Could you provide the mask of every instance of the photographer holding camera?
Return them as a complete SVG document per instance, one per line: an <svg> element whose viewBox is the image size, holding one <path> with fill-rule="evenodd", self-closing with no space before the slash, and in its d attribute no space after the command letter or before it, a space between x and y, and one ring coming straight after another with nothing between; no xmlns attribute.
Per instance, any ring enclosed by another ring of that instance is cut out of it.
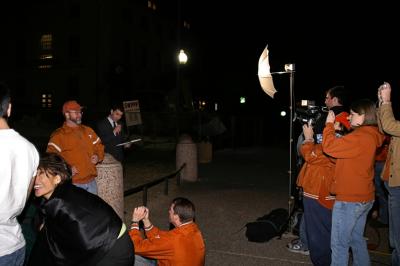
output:
<svg viewBox="0 0 400 266"><path fill-rule="evenodd" d="M350 130L350 125L347 119L348 115L346 111L347 97L347 93L343 86L336 86L327 90L325 96L325 104L328 110L332 110L336 116L336 121L342 124L347 131ZM292 241L287 245L288 250L292 252L299 253L306 255L310 254L309 253L308 246L308 242L306 234L306 228L305 219L301 219L300 224L299 231L299 238ZM316 115L314 111L312 115L309 120L316 118L316 120L312 121L313 127L313 132L312 137L315 142L321 143L322 139L322 132L325 126L326 116L327 118L327 112L321 112ZM299 168L303 163L303 156L301 152L301 147L305 139L304 133L301 133L298 139L297 145L298 163Z"/></svg>

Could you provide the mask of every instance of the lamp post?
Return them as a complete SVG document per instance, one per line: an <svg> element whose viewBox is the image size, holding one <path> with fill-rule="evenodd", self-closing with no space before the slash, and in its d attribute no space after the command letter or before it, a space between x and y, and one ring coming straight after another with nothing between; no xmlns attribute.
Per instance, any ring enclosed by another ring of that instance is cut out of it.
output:
<svg viewBox="0 0 400 266"><path fill-rule="evenodd" d="M181 48L177 56L178 61L177 68L177 82L176 87L177 85L176 102L176 116L177 122L176 120L177 128L177 137L179 137L180 130L179 123L180 102L180 95L182 91L182 84L181 71L181 67L187 63L188 61L188 57L184 50L182 49Z"/></svg>

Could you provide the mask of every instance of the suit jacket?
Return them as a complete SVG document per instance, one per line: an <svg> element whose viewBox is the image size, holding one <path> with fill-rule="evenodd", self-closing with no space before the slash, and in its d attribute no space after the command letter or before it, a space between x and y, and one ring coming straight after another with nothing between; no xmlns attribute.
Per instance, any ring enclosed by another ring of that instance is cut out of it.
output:
<svg viewBox="0 0 400 266"><path fill-rule="evenodd" d="M123 148L123 146L116 146L116 145L124 142L124 138L122 132L122 130L119 135L114 135L113 130L113 128L109 121L107 117L97 122L97 133L105 147L105 152L111 154L114 158L120 162L122 162L124 157Z"/></svg>

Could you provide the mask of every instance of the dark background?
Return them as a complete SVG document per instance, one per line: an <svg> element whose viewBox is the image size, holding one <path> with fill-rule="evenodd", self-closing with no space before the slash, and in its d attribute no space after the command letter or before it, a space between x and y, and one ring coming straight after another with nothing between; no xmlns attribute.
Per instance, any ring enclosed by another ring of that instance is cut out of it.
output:
<svg viewBox="0 0 400 266"><path fill-rule="evenodd" d="M261 123L259 133L266 135L266 141L278 129L278 136L286 136L289 122L287 117L280 117L280 112L284 110L288 111L289 99L289 75L274 76L274 82L280 96L280 100L272 99L261 90L257 75L258 58L267 44L270 52L270 64L272 72L283 71L285 63L294 63L296 67L294 86L295 100L307 99L316 101L316 105L323 105L326 90L337 85L344 85L353 99L368 98L375 101L377 88L384 80L392 83L394 103L399 97L399 50L397 14L393 5L382 1L368 5L364 3L342 3L338 1L326 1L319 3L284 1L198 1L182 1L179 9L176 5L180 1L158 2L159 10L177 20L179 11L183 19L190 21L192 40L189 49L189 65L184 74L191 82L190 90L195 98L205 98L219 103L219 112L228 129L233 123L231 119L235 116L237 129L244 131L251 127L253 132L257 132L257 122L249 121L254 117ZM7 54L7 41L19 38L20 31L25 31L25 36L29 36L30 26L24 18L24 14L35 15L30 8L42 5L52 5L52 1L41 0L32 2L28 6L24 2L12 3L2 3L0 25L4 45L0 46ZM88 112L98 112L89 117L90 113L85 114L85 123L93 122L98 116L107 114L105 107L95 111L96 103L88 107ZM147 96L146 101L141 100L143 110L160 107L160 98ZM168 79L175 84L175 69L172 69ZM246 104L239 104L239 96L246 96ZM57 109L51 117L57 117L60 123L62 119ZM155 78L163 86L167 80ZM242 134L244 139L251 139L255 137ZM117 19L119 14L115 14L109 19ZM64 1L62 6L68 7L68 1ZM3 61L1 71L7 67ZM29 110L17 106L16 110ZM86 10L81 10L81 16L85 15ZM42 20L45 14L38 14ZM118 4L126 2L119 0ZM142 1L145 7L147 1ZM53 7L60 8L60 4ZM170 90L174 85L169 85Z"/></svg>

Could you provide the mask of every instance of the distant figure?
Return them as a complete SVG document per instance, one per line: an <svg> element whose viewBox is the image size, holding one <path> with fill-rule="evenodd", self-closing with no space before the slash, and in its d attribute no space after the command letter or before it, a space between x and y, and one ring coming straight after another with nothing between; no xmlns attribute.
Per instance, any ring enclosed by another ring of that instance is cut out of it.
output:
<svg viewBox="0 0 400 266"><path fill-rule="evenodd" d="M390 245L393 249L392 254L392 265L400 265L400 187L400 121L395 119L393 112L391 100L391 88L390 84L386 82L380 86L378 90L379 105L378 116L379 128L385 133L391 136L391 140L388 148L388 152L385 164L381 175L388 193L389 221L389 235Z"/></svg>
<svg viewBox="0 0 400 266"><path fill-rule="evenodd" d="M54 153L43 155L40 161L34 185L35 196L41 199L40 210L44 219L40 229L39 235L32 251L29 263L33 265L44 266L63 265L132 266L134 262L134 247L124 224L114 210L105 202L101 198L71 184L71 169L62 157Z"/></svg>
<svg viewBox="0 0 400 266"><path fill-rule="evenodd" d="M122 124L119 122L123 115L123 106L116 104L112 106L112 107L108 116L97 123L97 133L105 147L105 152L110 154L117 160L122 163L124 158L124 153L123 148L129 148L132 144L126 144L122 146L116 146L119 144L123 143L125 139L123 133Z"/></svg>
<svg viewBox="0 0 400 266"><path fill-rule="evenodd" d="M53 132L48 143L47 152L51 153L51 152L60 154L72 168L72 180L73 184L86 190L94 194L97 194L97 186L95 178L96 178L97 174L96 164L104 159L104 148L99 137L96 134L92 128L81 124L82 114L82 107L75 101L68 101L63 104L62 112L65 118L64 125Z"/></svg>
<svg viewBox="0 0 400 266"><path fill-rule="evenodd" d="M165 265L184 266L190 265L195 266L205 265L205 247L202 235L198 227L194 222L195 214L195 208L192 202L185 198L177 198L172 201L169 210L169 221L176 227L169 231L164 231L152 225L149 219L149 210L143 206L135 208L132 215L132 224L129 233L135 245L135 254L140 256L135 256L136 266L145 265L155 265L155 259L159 266ZM143 221L145 232L147 238L143 238L139 229L139 221Z"/></svg>
<svg viewBox="0 0 400 266"><path fill-rule="evenodd" d="M10 91L4 84L0 84L0 265L7 265L18 266L23 265L25 256L25 247L26 243L22 233L21 228L17 220L17 216L21 214L32 188L34 178L39 161L39 155L34 145L10 128L7 121L11 114L11 102Z"/></svg>

